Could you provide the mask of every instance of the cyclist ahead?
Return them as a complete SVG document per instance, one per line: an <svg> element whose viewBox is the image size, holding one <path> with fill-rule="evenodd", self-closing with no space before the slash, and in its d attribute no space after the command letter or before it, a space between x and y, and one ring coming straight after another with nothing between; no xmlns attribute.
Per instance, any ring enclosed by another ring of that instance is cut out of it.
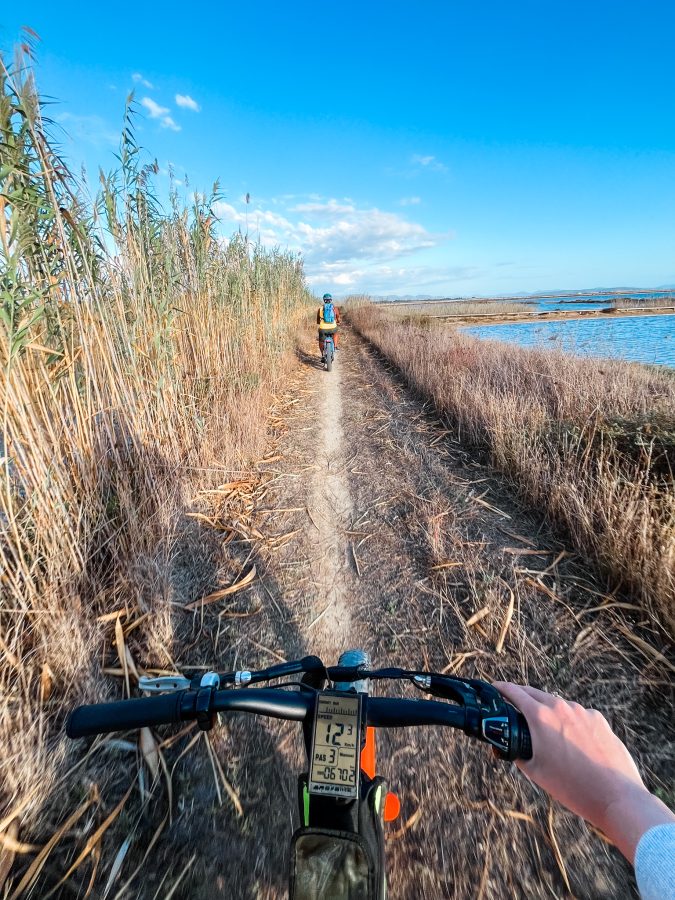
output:
<svg viewBox="0 0 675 900"><path fill-rule="evenodd" d="M338 351L338 328L341 317L339 308L333 302L331 293L324 293L322 300L322 304L318 307L317 312L318 337L320 352L323 357L324 350L324 340L327 335L332 335L334 343L335 350Z"/></svg>

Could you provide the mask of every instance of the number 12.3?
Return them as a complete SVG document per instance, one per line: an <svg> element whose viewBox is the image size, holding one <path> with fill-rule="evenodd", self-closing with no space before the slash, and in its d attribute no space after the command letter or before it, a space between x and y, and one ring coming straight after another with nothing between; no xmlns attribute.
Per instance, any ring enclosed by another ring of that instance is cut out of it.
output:
<svg viewBox="0 0 675 900"><path fill-rule="evenodd" d="M342 746L343 744L342 737L348 738L353 736L354 727L353 724L335 723L328 723L326 731L326 741L334 746Z"/></svg>

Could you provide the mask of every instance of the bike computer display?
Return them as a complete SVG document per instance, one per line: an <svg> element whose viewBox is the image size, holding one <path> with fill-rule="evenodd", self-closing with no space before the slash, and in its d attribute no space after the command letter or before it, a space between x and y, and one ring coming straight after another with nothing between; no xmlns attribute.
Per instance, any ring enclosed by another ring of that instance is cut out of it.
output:
<svg viewBox="0 0 675 900"><path fill-rule="evenodd" d="M358 798L359 774L361 710L361 696L355 693L323 691L317 694L308 787L310 793L352 799Z"/></svg>

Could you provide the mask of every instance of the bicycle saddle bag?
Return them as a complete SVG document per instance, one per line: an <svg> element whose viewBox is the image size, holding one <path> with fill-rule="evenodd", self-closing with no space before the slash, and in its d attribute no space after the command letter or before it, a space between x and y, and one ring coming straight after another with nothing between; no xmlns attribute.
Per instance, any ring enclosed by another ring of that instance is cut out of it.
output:
<svg viewBox="0 0 675 900"><path fill-rule="evenodd" d="M309 796L307 789L307 775L302 775L299 780L301 813L304 825L295 832L291 845L290 878L290 900L382 900L385 896L383 814L386 785L383 778L369 779L364 775L360 800L338 803L328 798Z"/></svg>

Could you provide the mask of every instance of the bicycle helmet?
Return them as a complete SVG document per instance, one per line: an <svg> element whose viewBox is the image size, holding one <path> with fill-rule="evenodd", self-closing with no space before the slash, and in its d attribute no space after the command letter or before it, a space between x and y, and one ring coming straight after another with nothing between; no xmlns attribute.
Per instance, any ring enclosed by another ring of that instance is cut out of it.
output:
<svg viewBox="0 0 675 900"><path fill-rule="evenodd" d="M332 301L332 295L329 293L325 293L322 298L324 302Z"/></svg>

